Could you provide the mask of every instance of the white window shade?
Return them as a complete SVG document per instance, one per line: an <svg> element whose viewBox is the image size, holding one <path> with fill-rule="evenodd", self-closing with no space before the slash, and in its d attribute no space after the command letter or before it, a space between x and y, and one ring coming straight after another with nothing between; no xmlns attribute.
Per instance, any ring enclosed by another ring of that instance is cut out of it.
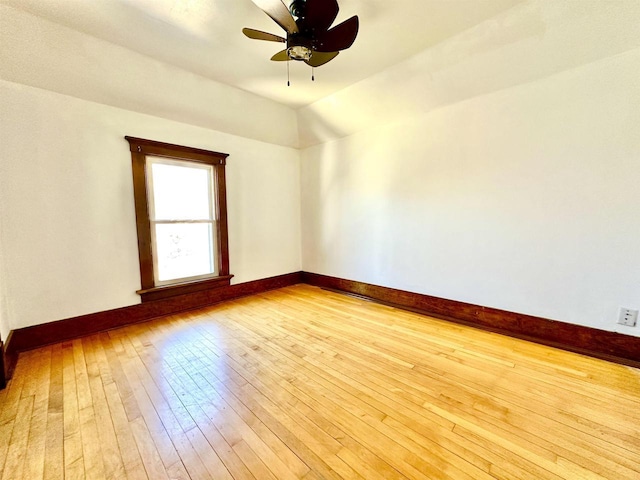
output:
<svg viewBox="0 0 640 480"><path fill-rule="evenodd" d="M153 157L148 157L151 164L152 189L153 193L153 214L154 220L212 220L211 197L211 185L212 167L205 165L201 166L194 164L179 164L175 161L170 162Z"/></svg>

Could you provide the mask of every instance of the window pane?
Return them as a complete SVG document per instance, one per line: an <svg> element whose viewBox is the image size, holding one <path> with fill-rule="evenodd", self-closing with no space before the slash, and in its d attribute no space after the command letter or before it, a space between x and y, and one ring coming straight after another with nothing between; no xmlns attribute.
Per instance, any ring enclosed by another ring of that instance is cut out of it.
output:
<svg viewBox="0 0 640 480"><path fill-rule="evenodd" d="M208 223L186 224L155 224L155 244L157 253L158 281L163 282L169 280L212 274L216 273L215 259L213 254L214 238L212 231L212 224Z"/></svg>
<svg viewBox="0 0 640 480"><path fill-rule="evenodd" d="M153 162L151 164L153 188L153 200L155 215L154 220L210 220L210 182L212 171L211 166L193 166Z"/></svg>

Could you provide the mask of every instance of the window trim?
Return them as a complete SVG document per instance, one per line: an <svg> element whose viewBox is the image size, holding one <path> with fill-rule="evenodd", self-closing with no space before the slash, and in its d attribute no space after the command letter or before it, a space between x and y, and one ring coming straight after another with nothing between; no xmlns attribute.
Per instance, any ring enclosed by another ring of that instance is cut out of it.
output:
<svg viewBox="0 0 640 480"><path fill-rule="evenodd" d="M229 272L228 235L225 170L227 154L133 137L124 136L129 143L132 160L132 166L141 284L141 289L136 292L141 296L143 302L217 287L228 286L232 277ZM219 269L218 276L195 280L179 282L160 286L155 284L148 197L147 182L147 156L163 157L169 159L201 163L213 166L215 174L213 187L215 198L216 216L218 221L216 248L217 261Z"/></svg>

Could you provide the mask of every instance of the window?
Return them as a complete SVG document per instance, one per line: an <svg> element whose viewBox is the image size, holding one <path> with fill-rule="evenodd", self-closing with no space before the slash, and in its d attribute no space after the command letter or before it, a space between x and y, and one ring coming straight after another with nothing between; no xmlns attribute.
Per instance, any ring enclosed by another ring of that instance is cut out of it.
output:
<svg viewBox="0 0 640 480"><path fill-rule="evenodd" d="M129 137L125 137L129 143L132 157L135 204L142 289L138 291L144 301L153 300L230 284L228 253L225 172L226 154Z"/></svg>

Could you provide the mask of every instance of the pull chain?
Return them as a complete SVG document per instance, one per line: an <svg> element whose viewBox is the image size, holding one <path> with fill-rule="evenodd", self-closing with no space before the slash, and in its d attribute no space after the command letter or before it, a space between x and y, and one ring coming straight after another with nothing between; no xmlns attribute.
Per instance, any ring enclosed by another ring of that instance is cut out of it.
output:
<svg viewBox="0 0 640 480"><path fill-rule="evenodd" d="M287 63L287 86L290 86L290 65L289 67L290 62L288 60Z"/></svg>
<svg viewBox="0 0 640 480"><path fill-rule="evenodd" d="M312 69L312 81L315 81L314 68L313 66Z"/></svg>

